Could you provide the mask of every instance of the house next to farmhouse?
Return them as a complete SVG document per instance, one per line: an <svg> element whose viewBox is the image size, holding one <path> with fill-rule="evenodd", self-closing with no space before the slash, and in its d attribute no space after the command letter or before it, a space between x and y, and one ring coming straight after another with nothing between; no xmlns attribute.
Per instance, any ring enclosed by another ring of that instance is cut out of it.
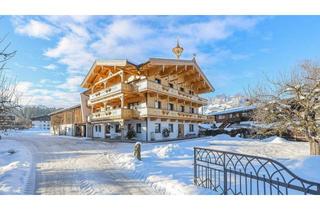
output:
<svg viewBox="0 0 320 210"><path fill-rule="evenodd" d="M80 96L80 105L55 112L51 114L52 133L58 135L74 135L97 138L118 139L126 139L127 131L134 128L136 134L136 139L143 141L184 138L197 136L199 131L199 123L213 122L213 117L199 113L199 108L207 104L207 100L198 95L215 91L213 87L208 80L197 63L195 58L188 60L183 60L179 58L183 50L177 42L177 46L172 51L177 55L176 59L169 59L151 58L145 62L138 65L126 60L99 60L95 61L81 84L82 88L87 89ZM163 135L164 128L169 130L169 135Z"/></svg>

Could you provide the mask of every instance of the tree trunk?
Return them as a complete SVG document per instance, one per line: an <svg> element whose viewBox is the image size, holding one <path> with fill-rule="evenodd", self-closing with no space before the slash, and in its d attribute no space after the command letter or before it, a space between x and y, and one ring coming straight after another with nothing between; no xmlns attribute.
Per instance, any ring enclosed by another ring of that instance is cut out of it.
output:
<svg viewBox="0 0 320 210"><path fill-rule="evenodd" d="M319 142L315 141L310 141L310 155L320 155L320 146Z"/></svg>

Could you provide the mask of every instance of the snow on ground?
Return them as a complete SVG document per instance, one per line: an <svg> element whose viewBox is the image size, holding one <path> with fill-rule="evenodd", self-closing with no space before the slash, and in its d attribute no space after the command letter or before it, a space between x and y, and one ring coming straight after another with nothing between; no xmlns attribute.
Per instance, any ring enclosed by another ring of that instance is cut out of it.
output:
<svg viewBox="0 0 320 210"><path fill-rule="evenodd" d="M132 175L147 182L155 188L162 191L167 194L212 194L213 192L193 186L193 147L209 147L215 149L267 157L275 159L281 162L295 173L303 178L315 181L320 182L320 170L318 166L320 163L320 157L312 157L308 156L309 152L309 148L308 143L302 142L292 142L279 137L271 137L263 140L251 139L243 139L239 137L233 137L224 134L213 137L209 137L198 139L158 143L142 144L142 161L135 160L132 154L133 150L133 145L123 144L122 146L114 149L119 153L116 155L111 155L114 161L118 166L123 167L132 171Z"/></svg>
<svg viewBox="0 0 320 210"><path fill-rule="evenodd" d="M263 140L251 139L243 139L239 137L231 137L224 134L213 137L207 137L178 141L152 143L142 144L142 161L136 160L133 156L133 152L134 144L126 143L109 143L97 141L85 140L73 137L51 136L48 132L16 131L12 136L22 136L33 139L32 135L42 136L41 138L35 139L34 143L42 140L38 147L43 150L47 149L49 156L45 158L43 162L39 163L39 167L45 171L50 170L57 171L75 168L75 172L69 176L79 178L81 186L87 187L88 182L92 183L90 189L94 191L98 194L103 193L109 188L113 186L119 188L111 181L116 177L123 177L120 181L116 180L116 182L122 183L120 191L115 190L111 193L122 192L128 184L124 180L132 180L132 185L136 186L135 180L139 180L145 182L157 191L166 194L213 194L213 192L193 185L193 149L195 146L202 147L208 147L220 150L267 157L275 159L281 162L295 173L303 178L314 181L320 182L320 168L318 167L320 163L320 157L309 157L309 147L308 143L302 142L292 142L279 137L271 137ZM7 194L18 194L23 192L28 171L28 165L31 161L27 151L18 142L10 140L15 144L8 144L6 140L0 140L0 193ZM18 152L14 155L10 157L6 152L13 146ZM63 153L66 157L56 158L57 155L61 156L58 151L64 151ZM48 158L52 157L57 161L44 161ZM76 179L71 182L76 185L79 184ZM55 153L51 152L50 147ZM81 184L84 180L85 185ZM64 180L57 179L60 182ZM146 193L151 190L145 190ZM64 191L66 194L70 191ZM90 170L90 174L86 173ZM14 178L12 174L16 175Z"/></svg>
<svg viewBox="0 0 320 210"><path fill-rule="evenodd" d="M29 177L32 169L31 167L32 161L32 157L30 151L20 143L16 141L8 140L0 140L0 194L24 194L25 192Z"/></svg>

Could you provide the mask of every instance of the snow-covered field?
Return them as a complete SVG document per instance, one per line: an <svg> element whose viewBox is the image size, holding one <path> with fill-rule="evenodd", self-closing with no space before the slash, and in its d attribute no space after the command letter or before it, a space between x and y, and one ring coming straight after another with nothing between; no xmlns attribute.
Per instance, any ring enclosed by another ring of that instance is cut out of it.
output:
<svg viewBox="0 0 320 210"><path fill-rule="evenodd" d="M31 166L32 162L32 156L27 148L20 143L16 141L0 140L0 194L25 194L26 186L30 177L32 170Z"/></svg>
<svg viewBox="0 0 320 210"><path fill-rule="evenodd" d="M302 178L320 182L320 157L310 157L308 143L287 141L278 137L261 140L234 138L224 135L189 140L142 144L142 161L136 160L133 156L134 143L111 143L100 141L94 141L71 137L52 136L48 133L35 131L12 132L0 142L0 194L24 194L31 170L32 160L36 158L37 166L37 193L42 194L139 194L149 193L159 194L214 194L213 192L193 185L193 147L209 147L221 150L268 157L277 159ZM11 155L7 152L12 148L17 152ZM28 149L32 150L32 154ZM6 138L11 140L4 140Z"/></svg>
<svg viewBox="0 0 320 210"><path fill-rule="evenodd" d="M278 137L272 137L264 140L244 139L236 137L233 138L226 135L220 135L215 137L208 137L194 140L190 140L171 142L146 144L142 144L142 161L135 160L132 155L132 145L123 144L121 148L116 148L117 154L115 153L110 155L113 160L118 166L126 168L132 171L131 175L147 182L155 188L169 194L212 194L212 192L193 186L193 146L208 147L220 150L236 152L273 158L281 162L295 173L303 178L315 181L320 182L320 168L318 167L320 163L320 157L308 157L309 149L308 143L287 141Z"/></svg>

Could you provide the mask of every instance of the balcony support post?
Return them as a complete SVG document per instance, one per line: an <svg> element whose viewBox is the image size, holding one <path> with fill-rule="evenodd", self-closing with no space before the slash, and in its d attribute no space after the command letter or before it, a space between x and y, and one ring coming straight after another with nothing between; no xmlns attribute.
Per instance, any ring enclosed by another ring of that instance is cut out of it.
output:
<svg viewBox="0 0 320 210"><path fill-rule="evenodd" d="M124 121L120 121L119 124L120 124L121 136L121 140L124 141L125 139L125 132L124 125Z"/></svg>
<svg viewBox="0 0 320 210"><path fill-rule="evenodd" d="M124 96L120 96L121 104L121 109L125 108L124 107Z"/></svg>

